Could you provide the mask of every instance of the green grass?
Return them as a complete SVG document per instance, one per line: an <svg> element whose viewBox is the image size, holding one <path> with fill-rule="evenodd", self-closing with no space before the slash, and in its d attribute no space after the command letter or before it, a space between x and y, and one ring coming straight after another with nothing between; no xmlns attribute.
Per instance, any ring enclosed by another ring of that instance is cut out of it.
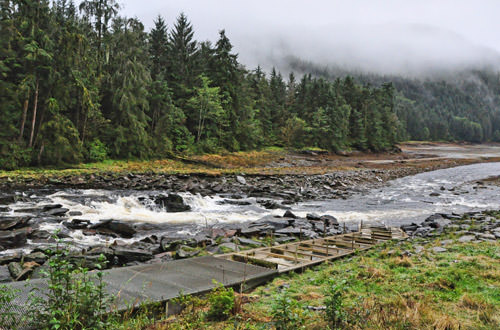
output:
<svg viewBox="0 0 500 330"><path fill-rule="evenodd" d="M357 329L500 329L500 242L458 243L456 234L452 232L433 239L389 243L347 258L306 270L302 273L293 273L280 276L268 284L240 297L245 303L240 311L226 322L209 322L203 318L203 308L199 308L198 326L208 329L273 329L273 316L276 312L273 308L277 301L283 301L284 291L296 310L299 305L299 325L294 328L315 329L326 329L329 325L324 311L314 311L305 306L324 306L332 283L347 282L342 290L342 320L344 328ZM186 315L179 315L157 323L151 329L187 329L189 324L185 322ZM454 242L445 246L446 252L434 253L431 247L440 246L443 239L450 239ZM417 254L414 247L417 243L425 248L424 252Z"/></svg>

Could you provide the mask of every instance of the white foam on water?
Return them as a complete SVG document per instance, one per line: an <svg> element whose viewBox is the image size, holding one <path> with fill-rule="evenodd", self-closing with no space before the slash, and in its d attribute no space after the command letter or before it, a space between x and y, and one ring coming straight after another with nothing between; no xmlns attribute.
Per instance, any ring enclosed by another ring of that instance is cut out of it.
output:
<svg viewBox="0 0 500 330"><path fill-rule="evenodd" d="M169 223L174 224L188 224L197 223L201 225L207 224L222 223L243 222L255 220L261 217L261 213L254 210L246 210L234 205L219 205L224 199L218 196L208 197L186 193L181 194L186 204L191 206L191 211L183 212L168 212L166 210L147 203L148 199L140 202L138 195L118 196L114 202L104 201L93 201L86 205L72 201L66 197L68 193L60 193L49 196L53 203L57 203L73 211L80 211L82 215L70 217L90 220L94 223L104 219L112 219L124 221L156 223L159 224ZM90 192L84 191L87 195L102 195L106 192L100 191L94 191Z"/></svg>

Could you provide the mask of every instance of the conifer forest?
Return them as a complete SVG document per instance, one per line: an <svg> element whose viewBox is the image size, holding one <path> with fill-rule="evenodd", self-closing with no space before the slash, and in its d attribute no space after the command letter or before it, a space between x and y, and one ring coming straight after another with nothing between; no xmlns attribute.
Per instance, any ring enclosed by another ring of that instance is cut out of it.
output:
<svg viewBox="0 0 500 330"><path fill-rule="evenodd" d="M101 161L105 159L140 159L163 158L181 154L251 150L274 146L296 148L315 147L335 152L358 150L377 152L392 149L398 141L413 139L426 140L462 140L476 142L500 140L500 80L498 74L476 72L474 81L465 82L458 87L444 81L418 81L401 77L359 76L346 74L326 75L304 65L283 75L277 69L249 68L240 63L229 37L231 31L220 30L217 42L194 40L195 29L186 15L180 12L175 22L166 22L161 16L157 17L151 30L147 32L141 20L121 16L118 2L114 0L85 0L78 4L65 0L1 0L0 14L0 169L13 169L25 166L51 165Z"/></svg>

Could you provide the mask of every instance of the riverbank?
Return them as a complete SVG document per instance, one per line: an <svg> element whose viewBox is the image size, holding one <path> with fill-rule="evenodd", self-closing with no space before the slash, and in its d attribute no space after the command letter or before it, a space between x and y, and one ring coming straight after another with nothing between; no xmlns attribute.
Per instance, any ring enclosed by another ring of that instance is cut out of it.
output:
<svg viewBox="0 0 500 330"><path fill-rule="evenodd" d="M408 231L412 238L404 242L392 242L378 248L360 253L356 256L316 267L303 272L280 276L271 283L252 292L236 295L236 309L227 321L211 321L207 316L207 311L211 309L211 300L197 299L181 314L157 321L144 317L139 321L144 325L153 322L147 329L188 329L192 327L208 329L222 329L233 326L237 329L273 328L278 325L292 329L324 329L333 323L336 327L354 329L494 329L500 327L500 212L471 213L462 216L454 215L448 219L438 216L431 217L422 228L428 228L423 232Z"/></svg>
<svg viewBox="0 0 500 330"><path fill-rule="evenodd" d="M52 189L74 188L79 189L114 189L159 190L170 192L188 192L202 195L227 194L274 198L278 198L293 202L316 199L346 198L352 192L370 188L375 188L390 180L423 172L482 162L499 161L500 157L453 157L453 153L445 157L436 157L428 147L420 153L414 144L403 146L403 153L385 153L377 154L355 153L348 156L342 156L309 150L298 152L290 152L280 149L270 149L262 151L233 153L225 155L213 155L195 156L185 159L129 162L123 161L110 161L93 164L83 164L72 168L60 169L26 169L15 171L0 171L0 190L6 192L45 188Z"/></svg>

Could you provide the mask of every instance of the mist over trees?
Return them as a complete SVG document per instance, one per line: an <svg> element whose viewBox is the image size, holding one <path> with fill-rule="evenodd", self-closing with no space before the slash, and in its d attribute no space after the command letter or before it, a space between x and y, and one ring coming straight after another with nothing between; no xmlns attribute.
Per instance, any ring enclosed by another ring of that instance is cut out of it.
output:
<svg viewBox="0 0 500 330"><path fill-rule="evenodd" d="M498 97L486 104L475 85L453 88L446 83L432 83L382 78L320 77L313 71L297 78L293 73L284 78L275 68L266 74L260 67L249 69L241 65L225 30L221 30L215 44L194 39L194 29L186 15L180 14L175 22L166 22L158 15L149 34L138 19L120 16L119 5L115 0L84 0L77 6L69 0L2 0L0 7L0 168L13 169L21 166L99 161L107 158L140 159L169 157L175 154L251 150L268 146L303 147L318 147L337 152L352 149L379 151L391 149L397 141L404 139L458 139L471 141L500 140L500 120L497 109ZM437 91L432 97L420 98L422 86ZM489 76L485 84L499 86L498 77Z"/></svg>
<svg viewBox="0 0 500 330"><path fill-rule="evenodd" d="M380 86L390 80L395 90L394 106L400 125L398 135L402 140L425 140L483 142L491 141L500 142L500 73L496 70L491 68L477 69L470 68L458 69L454 72L437 72L433 75L418 78L393 75L372 74L364 72L347 71L339 68L326 67L295 58L289 58L285 66L289 70L311 73L315 76L333 80L341 76L352 75L358 83L371 86Z"/></svg>

